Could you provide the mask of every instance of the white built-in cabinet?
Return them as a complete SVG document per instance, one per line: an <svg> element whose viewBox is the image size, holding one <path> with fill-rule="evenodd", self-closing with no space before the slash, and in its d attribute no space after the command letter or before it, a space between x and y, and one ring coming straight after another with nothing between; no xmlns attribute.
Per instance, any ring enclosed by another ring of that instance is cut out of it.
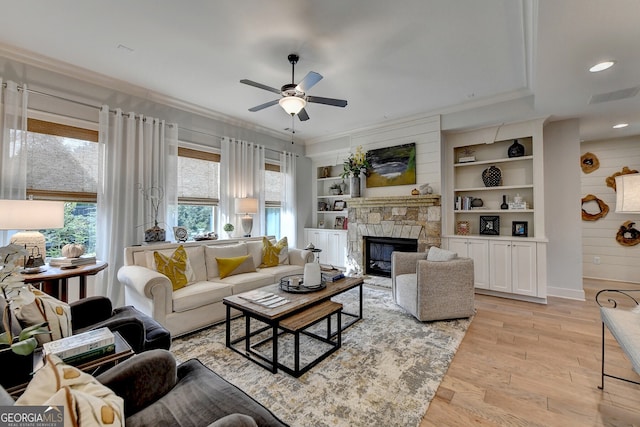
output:
<svg viewBox="0 0 640 427"><path fill-rule="evenodd" d="M472 258L474 262L474 277L475 287L481 289L489 289L489 244L488 240L460 238L451 238L448 242L448 249L455 252L460 256L465 257Z"/></svg>
<svg viewBox="0 0 640 427"><path fill-rule="evenodd" d="M307 228L305 231L305 246L311 242L317 249L323 250L317 254L321 264L331 265L342 268L346 267L347 247L347 230L331 230L312 228Z"/></svg>
<svg viewBox="0 0 640 427"><path fill-rule="evenodd" d="M443 169L443 195L442 199L443 245L461 256L474 258L475 287L480 292L538 302L546 302L546 246L544 207L543 128L543 119L460 132L445 133L444 138L445 165ZM482 177L488 169L493 167L500 169L502 180L499 185L487 186ZM488 231L481 232L481 224L486 224L488 217L498 217L497 234L484 234ZM509 149L516 140L524 147L524 155L509 157ZM511 206L507 209L502 209L503 200L512 203L517 195L527 203L525 207ZM513 236L515 224L526 224L527 236ZM481 198L482 204L460 203Z"/></svg>

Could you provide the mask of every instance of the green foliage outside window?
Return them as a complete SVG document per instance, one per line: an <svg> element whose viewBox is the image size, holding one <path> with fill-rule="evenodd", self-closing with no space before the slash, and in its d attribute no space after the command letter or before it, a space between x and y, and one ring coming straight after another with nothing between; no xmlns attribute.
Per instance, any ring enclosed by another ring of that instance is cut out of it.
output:
<svg viewBox="0 0 640 427"><path fill-rule="evenodd" d="M95 254L96 248L96 203L66 202L64 210L65 224L63 228L58 229L40 230L46 237L47 251L46 255L49 257L57 257L61 256L61 250L64 245L71 243L81 244L85 246L85 254Z"/></svg>

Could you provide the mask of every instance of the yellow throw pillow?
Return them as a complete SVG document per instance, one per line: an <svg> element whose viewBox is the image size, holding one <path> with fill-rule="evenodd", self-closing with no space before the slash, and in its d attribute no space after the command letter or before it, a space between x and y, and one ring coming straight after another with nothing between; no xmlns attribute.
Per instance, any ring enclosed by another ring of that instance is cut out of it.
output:
<svg viewBox="0 0 640 427"><path fill-rule="evenodd" d="M220 276L221 279L233 275L250 272L255 272L256 270L253 262L253 258L249 255L242 256L229 258L216 258L217 263Z"/></svg>
<svg viewBox="0 0 640 427"><path fill-rule="evenodd" d="M273 244L265 237L263 237L262 263L260 265L261 268L268 267L273 267L279 264L285 262L280 260L280 255L283 251L288 255L288 244L287 237L283 237L281 240L274 244Z"/></svg>
<svg viewBox="0 0 640 427"><path fill-rule="evenodd" d="M181 244L173 253L169 258L157 251L154 252L154 258L156 265L157 271L163 274L169 278L172 284L173 290L175 291L186 286L188 282L187 272L188 260L187 254L183 246Z"/></svg>

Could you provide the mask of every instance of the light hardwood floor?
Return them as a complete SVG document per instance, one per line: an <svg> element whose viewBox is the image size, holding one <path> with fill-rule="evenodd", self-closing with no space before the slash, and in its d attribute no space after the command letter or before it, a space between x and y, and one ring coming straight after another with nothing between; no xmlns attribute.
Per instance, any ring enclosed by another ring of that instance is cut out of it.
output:
<svg viewBox="0 0 640 427"><path fill-rule="evenodd" d="M480 295L476 295L477 313L457 352L449 369L419 427L446 426L640 426L640 386L605 377L604 392L596 387L600 384L601 343L601 323L594 297L597 290L605 288L638 288L638 286L620 283L585 280L584 287L587 301L576 301L550 297L547 305L536 304ZM640 380L614 340L607 331L606 348L606 364L609 373Z"/></svg>

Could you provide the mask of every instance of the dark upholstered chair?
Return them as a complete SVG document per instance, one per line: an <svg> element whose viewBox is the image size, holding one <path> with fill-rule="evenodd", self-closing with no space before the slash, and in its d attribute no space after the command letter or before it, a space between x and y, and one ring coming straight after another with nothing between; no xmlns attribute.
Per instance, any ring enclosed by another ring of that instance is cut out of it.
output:
<svg viewBox="0 0 640 427"><path fill-rule="evenodd" d="M198 427L204 426L217 427L280 427L287 426L268 410L242 391L220 377L196 359L192 359L177 366L174 356L167 350L151 350L136 355L113 367L96 378L124 400L125 420L127 427L145 426ZM2 387L0 387L0 405L11 405L15 402Z"/></svg>
<svg viewBox="0 0 640 427"><path fill-rule="evenodd" d="M153 349L169 349L171 344L171 335L166 329L151 317L139 311L132 306L126 306L113 309L111 302L108 298L100 296L86 298L70 303L73 334L76 334L103 327L107 327L112 331L118 331L129 344L135 353L141 352Z"/></svg>
<svg viewBox="0 0 640 427"><path fill-rule="evenodd" d="M171 344L171 336L169 332L151 317L144 314L131 306L121 307L114 310L111 302L108 298L101 296L95 296L76 301L70 304L73 335L103 327L107 327L112 331L118 331L129 344L135 353L153 349L169 349ZM11 323L14 335L19 334L21 328L17 318L13 315ZM4 310L5 300L0 295L0 309ZM4 331L0 322L0 332Z"/></svg>

